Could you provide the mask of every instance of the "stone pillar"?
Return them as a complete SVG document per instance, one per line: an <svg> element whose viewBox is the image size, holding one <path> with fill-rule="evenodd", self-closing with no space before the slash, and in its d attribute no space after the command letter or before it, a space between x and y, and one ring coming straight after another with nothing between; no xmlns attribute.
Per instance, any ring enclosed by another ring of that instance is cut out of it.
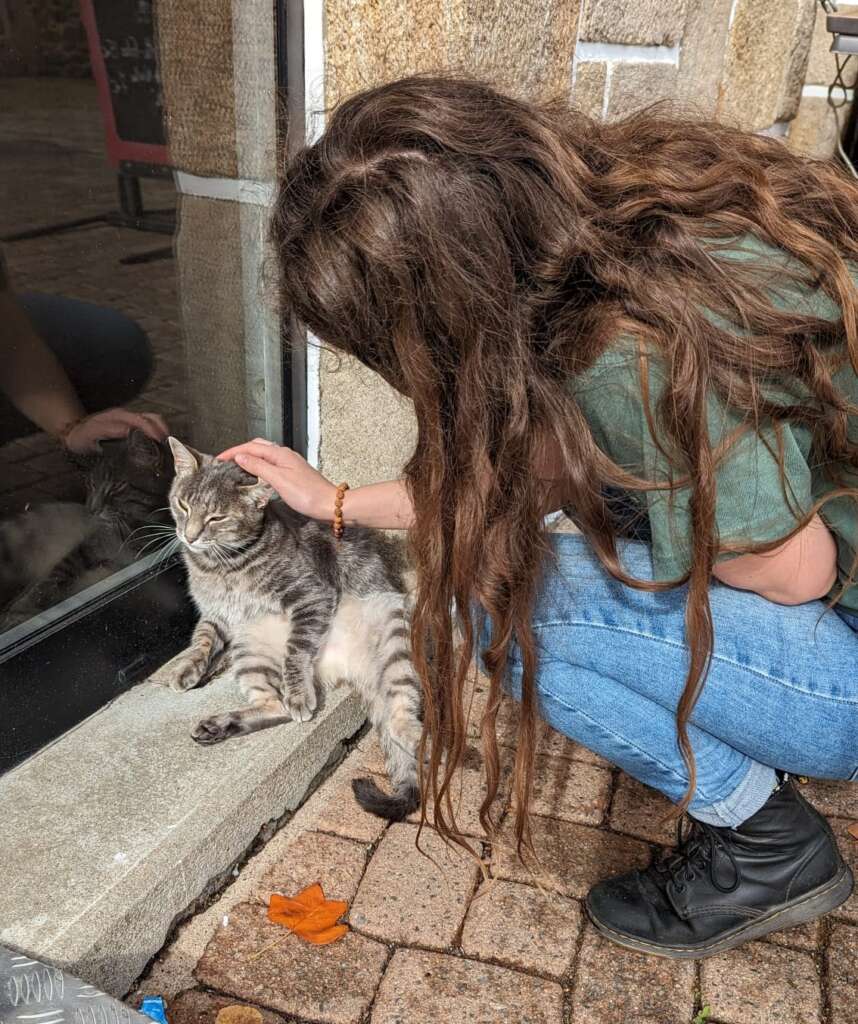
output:
<svg viewBox="0 0 858 1024"><path fill-rule="evenodd" d="M282 377L279 320L273 297L262 292L261 275L265 235L276 173L276 77L273 4L265 0L155 0L168 138L180 196L177 256L193 443L210 452L257 434L281 439Z"/></svg>

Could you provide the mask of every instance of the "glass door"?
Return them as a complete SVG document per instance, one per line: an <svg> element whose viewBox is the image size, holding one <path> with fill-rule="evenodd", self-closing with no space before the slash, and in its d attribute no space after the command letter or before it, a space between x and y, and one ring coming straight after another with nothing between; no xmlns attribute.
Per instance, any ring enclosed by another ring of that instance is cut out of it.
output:
<svg viewBox="0 0 858 1024"><path fill-rule="evenodd" d="M0 261L0 704L0 772L8 770L145 676L183 645L194 622L172 536L167 496L173 472L167 434L214 451L267 428L272 439L300 446L304 409L293 405L290 363L280 358L280 322L256 283L270 187L264 167L250 183L242 178L241 153L220 154L209 168L181 136L181 118L207 80L204 68L184 68L183 25L159 23L158 4L147 0L65 0L36 15L29 5L0 0ZM235 277L234 260L241 264L242 310L205 292L205 281L219 271ZM280 53L269 53L273 85L288 78L284 26L280 26ZM237 133L208 127L211 147L236 148ZM274 105L274 88L260 90L255 102ZM263 48L269 28L273 51L276 25L258 32Z"/></svg>

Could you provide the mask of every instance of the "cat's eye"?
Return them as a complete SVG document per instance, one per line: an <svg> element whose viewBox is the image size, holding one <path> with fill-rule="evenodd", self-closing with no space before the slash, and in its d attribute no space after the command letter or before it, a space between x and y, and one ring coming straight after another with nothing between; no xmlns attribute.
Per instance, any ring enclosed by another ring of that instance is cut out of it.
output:
<svg viewBox="0 0 858 1024"><path fill-rule="evenodd" d="M208 523L218 522L223 521L229 517L225 515L220 514L218 515L213 515L208 517L207 522Z"/></svg>
<svg viewBox="0 0 858 1024"><path fill-rule="evenodd" d="M186 504L180 500L177 500L176 504L180 512L185 516L189 515L190 510Z"/></svg>

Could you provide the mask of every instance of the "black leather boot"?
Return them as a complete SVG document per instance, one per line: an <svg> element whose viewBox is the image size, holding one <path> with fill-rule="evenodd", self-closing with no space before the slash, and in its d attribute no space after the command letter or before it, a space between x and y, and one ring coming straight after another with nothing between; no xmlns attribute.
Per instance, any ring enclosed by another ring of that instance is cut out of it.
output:
<svg viewBox="0 0 858 1024"><path fill-rule="evenodd" d="M606 937L623 946L671 958L704 958L774 931L789 928L814 919L843 903L852 892L853 876L841 856L829 824L800 793L790 777L779 784L761 809L736 829L716 827L692 819L691 829L673 853L647 868L600 882L589 891L585 906L596 928Z"/></svg>

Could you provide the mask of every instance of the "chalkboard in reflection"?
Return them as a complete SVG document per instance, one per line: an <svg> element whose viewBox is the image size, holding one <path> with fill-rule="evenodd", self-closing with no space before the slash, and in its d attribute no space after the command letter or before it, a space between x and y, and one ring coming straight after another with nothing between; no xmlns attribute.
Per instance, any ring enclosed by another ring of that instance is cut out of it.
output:
<svg viewBox="0 0 858 1024"><path fill-rule="evenodd" d="M155 163L167 163L166 138L164 124L163 98L159 69L152 0L81 0L82 15L87 31L94 74L99 87L100 101L105 122L108 154L114 165L121 160Z"/></svg>

